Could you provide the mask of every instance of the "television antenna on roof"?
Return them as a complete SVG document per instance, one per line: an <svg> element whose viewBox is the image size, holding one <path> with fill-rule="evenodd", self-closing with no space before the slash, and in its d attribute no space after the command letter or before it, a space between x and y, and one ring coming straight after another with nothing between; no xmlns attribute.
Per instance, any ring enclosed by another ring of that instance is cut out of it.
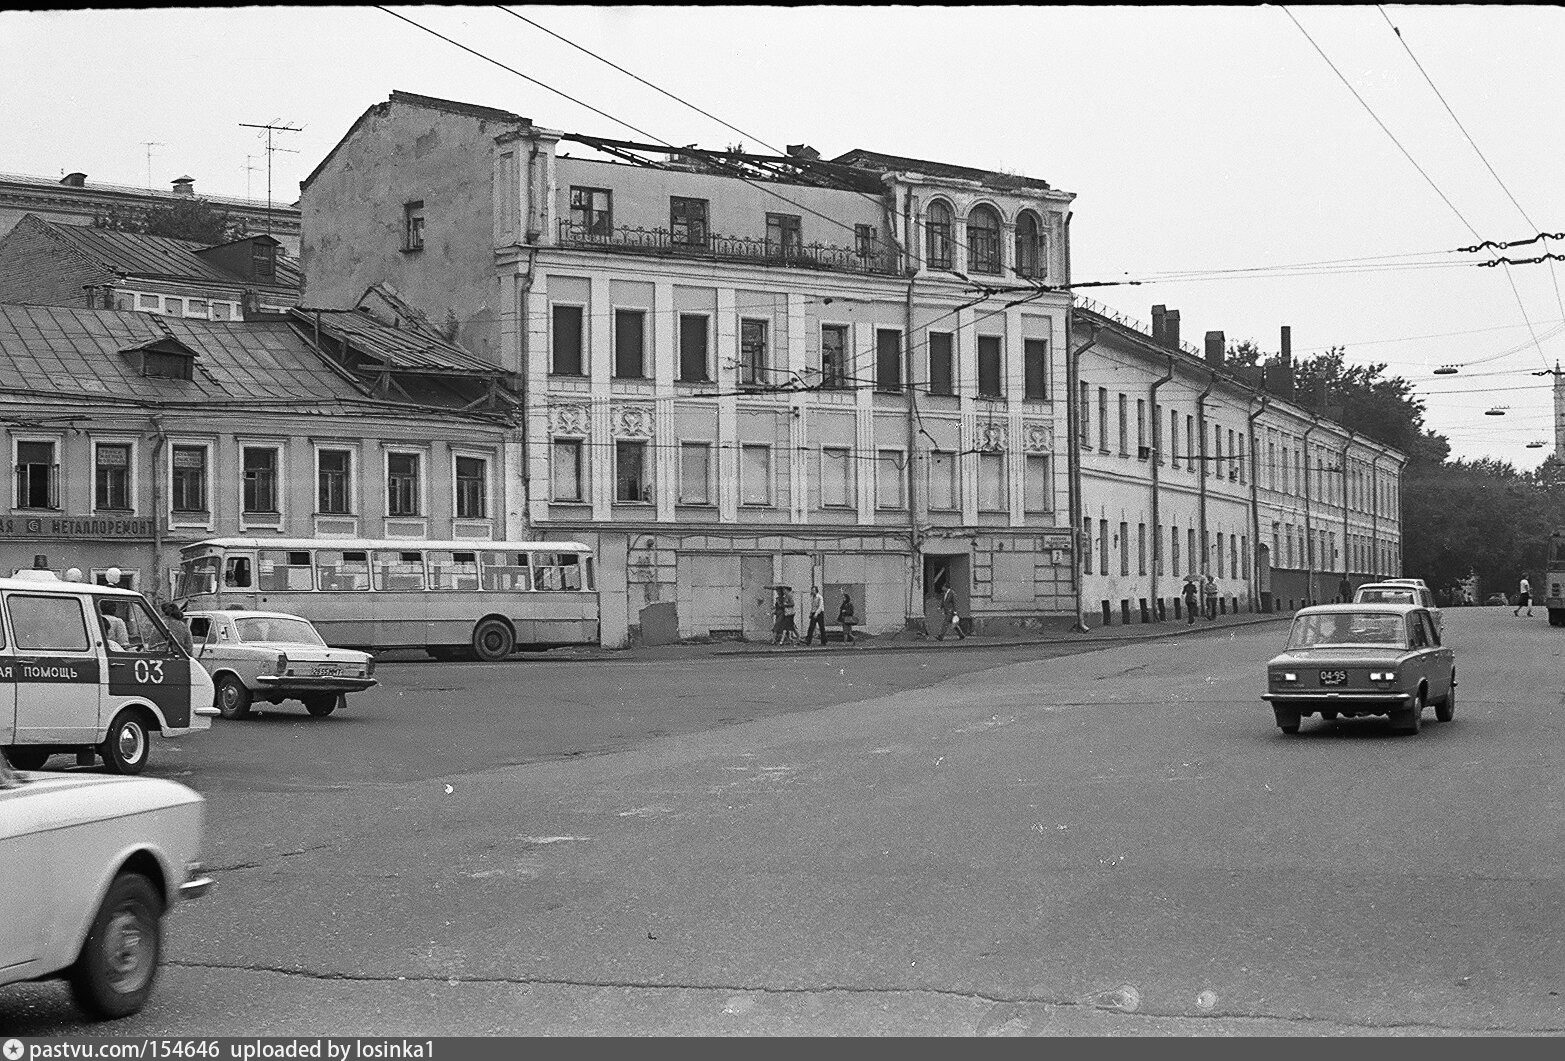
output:
<svg viewBox="0 0 1565 1061"><path fill-rule="evenodd" d="M300 153L293 149L275 147L273 143L273 133L285 131L302 131L304 127L293 127L280 124L275 120L270 123L261 124L249 123L238 123L241 127L258 128L266 131L267 185L266 234L271 236L272 206L272 154L277 151L285 151L289 153Z"/></svg>
<svg viewBox="0 0 1565 1061"><path fill-rule="evenodd" d="M147 191L152 192L152 171L151 162L153 153L152 149L157 146L167 146L162 142L141 142L146 149L147 167Z"/></svg>

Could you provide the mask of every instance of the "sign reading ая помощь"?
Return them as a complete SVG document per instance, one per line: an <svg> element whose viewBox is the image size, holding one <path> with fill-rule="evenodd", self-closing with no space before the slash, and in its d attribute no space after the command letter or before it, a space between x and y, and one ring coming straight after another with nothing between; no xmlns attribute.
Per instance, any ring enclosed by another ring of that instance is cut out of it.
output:
<svg viewBox="0 0 1565 1061"><path fill-rule="evenodd" d="M150 517L131 517L121 518L93 516L0 516L0 537L29 540L48 539L101 539L122 540L153 539L156 521Z"/></svg>

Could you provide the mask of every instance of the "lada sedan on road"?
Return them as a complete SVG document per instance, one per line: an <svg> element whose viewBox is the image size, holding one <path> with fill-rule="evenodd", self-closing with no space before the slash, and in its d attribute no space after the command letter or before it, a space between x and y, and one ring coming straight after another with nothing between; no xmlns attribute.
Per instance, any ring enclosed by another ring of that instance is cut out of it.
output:
<svg viewBox="0 0 1565 1061"><path fill-rule="evenodd" d="M328 647L306 618L277 612L236 611L194 611L185 613L198 658L212 677L216 707L223 718L232 719L246 716L255 700L275 704L289 698L301 701L312 716L323 717L346 705L346 694L375 686L373 656L358 650Z"/></svg>
<svg viewBox="0 0 1565 1061"><path fill-rule="evenodd" d="M1409 604L1363 604L1318 605L1298 611L1291 626L1286 650L1268 663L1267 690L1261 697L1272 705L1277 726L1286 734L1297 734L1301 719L1318 712L1324 720L1371 715L1387 715L1398 732L1417 734L1426 705L1434 705L1437 721L1450 722L1456 707L1454 651L1442 645L1429 609Z"/></svg>
<svg viewBox="0 0 1565 1061"><path fill-rule="evenodd" d="M0 984L64 977L77 1001L93 1017L118 1018L139 1011L151 993L161 960L163 915L178 900L203 896L213 885L196 864L203 823L203 797L185 786L168 780L69 773L20 773L0 752Z"/></svg>
<svg viewBox="0 0 1565 1061"><path fill-rule="evenodd" d="M1433 593L1419 580L1386 580L1381 582L1362 584L1355 592L1353 603L1359 604L1366 603L1409 604L1421 606L1429 611L1435 625L1436 633L1443 637L1443 613L1435 603Z"/></svg>

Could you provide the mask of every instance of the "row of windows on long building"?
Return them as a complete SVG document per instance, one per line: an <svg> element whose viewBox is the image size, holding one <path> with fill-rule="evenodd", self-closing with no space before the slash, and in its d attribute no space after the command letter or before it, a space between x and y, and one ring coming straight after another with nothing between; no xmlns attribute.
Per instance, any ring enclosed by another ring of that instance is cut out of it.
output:
<svg viewBox="0 0 1565 1061"><path fill-rule="evenodd" d="M65 506L57 442L50 440L16 440L13 509L60 512ZM209 518L214 503L212 457L210 445L171 445L166 473L168 508L175 517ZM137 512L135 446L128 442L94 442L92 448L92 511L116 514ZM241 456L240 513L250 516L280 516L283 451L281 447L243 446ZM353 515L360 508L357 456L354 450L320 447L315 450L316 510L319 514ZM426 454L387 450L384 465L384 511L389 516L428 515ZM489 519L490 463L488 457L454 455L451 468L454 514L458 518Z"/></svg>
<svg viewBox="0 0 1565 1061"><path fill-rule="evenodd" d="M1129 522L1118 522L1117 532L1109 520L1083 517L1083 574L1120 575L1185 575L1184 564L1189 564L1192 571L1201 566L1201 556L1212 556L1215 577L1247 580L1252 576L1248 534L1216 532L1214 551L1210 532L1202 533L1198 552L1198 531L1193 527L1150 527L1145 523L1136 523L1134 543ZM1271 566L1291 569L1340 570L1344 559L1352 572L1388 572L1394 570L1396 554L1394 545L1362 535L1349 534L1347 557L1339 555L1337 531L1313 528L1308 532L1300 525L1275 520L1271 526L1272 545L1269 560Z"/></svg>

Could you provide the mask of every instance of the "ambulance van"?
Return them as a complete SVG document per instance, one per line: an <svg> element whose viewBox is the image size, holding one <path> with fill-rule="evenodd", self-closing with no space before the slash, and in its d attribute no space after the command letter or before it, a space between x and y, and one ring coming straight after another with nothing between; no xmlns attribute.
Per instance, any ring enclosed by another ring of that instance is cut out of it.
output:
<svg viewBox="0 0 1565 1061"><path fill-rule="evenodd" d="M207 672L181 648L145 597L134 591L64 580L47 570L30 570L0 580L0 743L14 767L37 770L56 753L75 753L78 765L91 765L98 756L113 774L139 774L149 761L151 733L172 737L210 728L215 709L213 685Z"/></svg>

